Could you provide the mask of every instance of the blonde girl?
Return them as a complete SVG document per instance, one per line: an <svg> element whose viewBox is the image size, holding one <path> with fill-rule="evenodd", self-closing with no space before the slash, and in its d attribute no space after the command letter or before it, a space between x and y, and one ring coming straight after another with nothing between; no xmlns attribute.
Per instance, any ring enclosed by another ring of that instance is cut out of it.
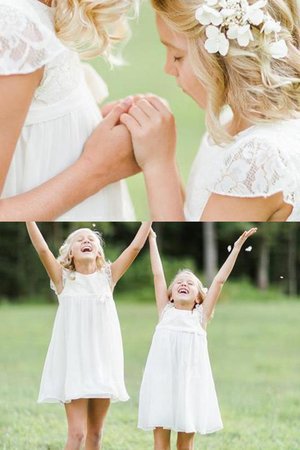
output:
<svg viewBox="0 0 300 450"><path fill-rule="evenodd" d="M188 183L185 205L185 217L189 220L283 221L300 219L300 58L300 24L299 5L296 0L151 0L157 19L157 26L161 41L167 52L165 71L176 78L178 85L205 110L207 131L193 165ZM171 202L170 213L173 219L183 218L180 194L174 188L174 149L175 145L173 120L170 112L151 97L134 106L121 118L132 134L137 160L143 168L149 196L150 207L156 219L164 214L157 203L158 194L152 175L162 160L167 169L167 176L163 177L166 203ZM172 181L168 175L169 167L173 168ZM172 192L177 192L177 199L172 198Z"/></svg>
<svg viewBox="0 0 300 450"><path fill-rule="evenodd" d="M154 450L170 450L171 429L177 433L177 450L192 450L195 433L205 434L214 432L223 428L220 412L210 365L207 347L206 327L211 317L224 284L227 280L234 266L240 251L246 240L255 233L257 229L253 228L244 232L235 243L232 251L214 279L209 289L205 289L197 276L189 270L180 270L167 288L164 272L156 242L156 234L152 231L149 237L151 264L154 280L156 302L159 318L153 338L144 373L140 393L138 428L154 431Z"/></svg>
<svg viewBox="0 0 300 450"><path fill-rule="evenodd" d="M59 403L64 404L68 423L68 437L65 450L74 450L84 448L88 450L100 450L104 421L111 401L125 401L129 398L125 387L124 379L122 339L118 317L113 297L113 290L116 284L133 262L146 241L150 227L149 223L142 224L131 244L126 249L113 263L108 263L105 258L102 239L100 233L84 228L74 231L66 240L60 249L60 255L56 260L35 223L31 222L26 225L30 238L51 280L51 285L58 297L59 304L43 372L38 402Z"/></svg>
<svg viewBox="0 0 300 450"><path fill-rule="evenodd" d="M55 0L0 0L0 220L62 220L130 220L135 217L126 185L120 180L138 170L132 154L132 149L129 135L124 126L117 126L120 114L128 109L126 102L112 108L105 108L106 117L97 130L96 136L86 144L87 139L103 118L97 104L107 96L107 87L91 67L80 63L79 55L89 58L101 55L111 59L113 45L127 37L126 16L137 0Z"/></svg>

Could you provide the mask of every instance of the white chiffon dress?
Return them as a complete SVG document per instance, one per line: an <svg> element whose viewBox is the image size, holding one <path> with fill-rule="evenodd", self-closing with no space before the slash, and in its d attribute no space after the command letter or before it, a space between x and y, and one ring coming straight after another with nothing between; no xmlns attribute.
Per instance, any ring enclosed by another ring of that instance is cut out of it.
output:
<svg viewBox="0 0 300 450"><path fill-rule="evenodd" d="M214 143L207 132L204 136L199 151L194 161L188 183L185 210L186 219L190 221L199 221L211 194L217 194L238 197L268 197L281 192L286 203L291 205L293 209L287 221L300 221L300 118L284 120L275 123L264 123L253 126L237 134L233 142L223 147Z"/></svg>
<svg viewBox="0 0 300 450"><path fill-rule="evenodd" d="M67 168L79 158L87 139L102 119L97 103L108 95L106 85L91 66L81 64L78 54L65 47L57 37L54 28L54 16L55 8L51 8L36 0L0 0L0 75L18 75L31 73L44 66L44 75L40 85L35 93L13 156L1 198L6 198L26 192L42 184ZM125 181L120 181L106 187L62 215L58 220L72 221L107 220L134 220L134 211Z"/></svg>
<svg viewBox="0 0 300 450"><path fill-rule="evenodd" d="M62 291L58 296L59 304L55 320L51 339L44 366L38 399L38 403L67 403L75 399L84 398L109 398L113 401L125 401L129 399L124 382L124 368L122 340L120 326L116 309L112 294L110 266L108 265L101 270L88 275L64 270L64 286Z"/></svg>
<svg viewBox="0 0 300 450"><path fill-rule="evenodd" d="M160 427L178 432L208 434L219 430L223 428L208 352L206 332L203 327L203 310L201 305L191 311L177 309L170 302L164 309L154 334L144 373L140 391L138 427L145 430L151 430Z"/></svg>

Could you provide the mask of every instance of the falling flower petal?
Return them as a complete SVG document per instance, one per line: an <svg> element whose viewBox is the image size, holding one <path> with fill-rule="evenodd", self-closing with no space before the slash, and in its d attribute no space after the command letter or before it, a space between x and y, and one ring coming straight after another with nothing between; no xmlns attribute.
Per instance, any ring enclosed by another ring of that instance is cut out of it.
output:
<svg viewBox="0 0 300 450"><path fill-rule="evenodd" d="M282 276L280 276L280 279L284 279L284 277Z"/></svg>
<svg viewBox="0 0 300 450"><path fill-rule="evenodd" d="M96 225L94 222L92 225L95 229Z"/></svg>
<svg viewBox="0 0 300 450"><path fill-rule="evenodd" d="M245 251L247 252L251 252L252 250L252 246L250 246L246 248Z"/></svg>
<svg viewBox="0 0 300 450"><path fill-rule="evenodd" d="M227 248L227 251L230 253L232 249L232 247L230 244Z"/></svg>

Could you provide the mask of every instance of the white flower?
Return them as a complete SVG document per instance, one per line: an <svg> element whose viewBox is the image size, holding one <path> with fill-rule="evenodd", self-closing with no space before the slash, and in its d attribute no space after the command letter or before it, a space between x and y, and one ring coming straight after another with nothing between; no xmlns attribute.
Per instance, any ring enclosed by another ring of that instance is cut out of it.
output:
<svg viewBox="0 0 300 450"><path fill-rule="evenodd" d="M253 40L253 36L249 24L243 26L235 25L231 25L228 30L227 35L228 39L237 39L238 43L241 47L245 47L249 45L250 40Z"/></svg>
<svg viewBox="0 0 300 450"><path fill-rule="evenodd" d="M212 24L217 26L222 24L223 20L223 18L219 11L209 6L205 5L203 5L196 10L195 16L196 20L198 20L200 24L204 25L208 25Z"/></svg>
<svg viewBox="0 0 300 450"><path fill-rule="evenodd" d="M206 4L209 6L213 6L217 5L218 1L219 0L206 0Z"/></svg>
<svg viewBox="0 0 300 450"><path fill-rule="evenodd" d="M263 11L262 10L266 5L267 4L267 0L260 0L255 3L251 5L248 4L246 8L246 12L245 19L249 21L251 24L256 25L256 26L261 24L264 20L265 15Z"/></svg>
<svg viewBox="0 0 300 450"><path fill-rule="evenodd" d="M263 32L267 35L273 33L271 32L278 33L281 31L281 26L280 22L276 22L272 17L268 16L266 16L264 24L262 28L261 32Z"/></svg>
<svg viewBox="0 0 300 450"><path fill-rule="evenodd" d="M286 57L288 53L288 48L286 42L282 39L280 40L270 44L269 47L270 52L271 56L275 59L280 59Z"/></svg>
<svg viewBox="0 0 300 450"><path fill-rule="evenodd" d="M205 42L205 46L206 50L210 53L216 53L218 52L223 56L227 55L229 48L229 42L224 33L223 33L216 27L211 25L206 28L206 35L208 38Z"/></svg>

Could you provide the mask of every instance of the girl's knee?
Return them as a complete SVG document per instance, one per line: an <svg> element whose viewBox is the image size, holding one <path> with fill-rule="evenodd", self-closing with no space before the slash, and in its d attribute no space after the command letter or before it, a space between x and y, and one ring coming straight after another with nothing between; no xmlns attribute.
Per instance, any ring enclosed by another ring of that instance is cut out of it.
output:
<svg viewBox="0 0 300 450"><path fill-rule="evenodd" d="M86 437L86 433L84 430L80 429L76 429L74 430L70 430L68 434L68 440L70 441L77 446L78 446L82 445L85 441Z"/></svg>
<svg viewBox="0 0 300 450"><path fill-rule="evenodd" d="M186 442L188 443L182 442L184 443L178 442L177 445L177 450L193 450L194 446L193 448L193 443L190 443Z"/></svg>
<svg viewBox="0 0 300 450"><path fill-rule="evenodd" d="M101 443L103 435L103 428L96 430L88 430L87 438L88 442L95 446L99 445Z"/></svg>

